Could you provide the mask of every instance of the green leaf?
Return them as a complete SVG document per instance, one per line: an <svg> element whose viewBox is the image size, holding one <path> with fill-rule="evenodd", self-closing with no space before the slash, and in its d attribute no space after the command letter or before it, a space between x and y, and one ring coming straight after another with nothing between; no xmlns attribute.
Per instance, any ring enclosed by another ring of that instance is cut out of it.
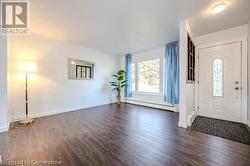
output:
<svg viewBox="0 0 250 166"><path fill-rule="evenodd" d="M123 84L122 86L121 84L121 88L125 87L126 85L127 87L127 84Z"/></svg>
<svg viewBox="0 0 250 166"><path fill-rule="evenodd" d="M116 84L116 82L112 81L113 82L108 82L111 84Z"/></svg>
<svg viewBox="0 0 250 166"><path fill-rule="evenodd" d="M127 86L127 84L125 83L120 85L122 86L121 87Z"/></svg>
<svg viewBox="0 0 250 166"><path fill-rule="evenodd" d="M127 83L121 83L121 85L127 85Z"/></svg>
<svg viewBox="0 0 250 166"><path fill-rule="evenodd" d="M127 83L127 80L124 80L120 82L122 83L120 84Z"/></svg>
<svg viewBox="0 0 250 166"><path fill-rule="evenodd" d="M122 75L118 77L118 80L121 81L124 79L124 76Z"/></svg>
<svg viewBox="0 0 250 166"><path fill-rule="evenodd" d="M116 90L118 88L114 88L111 90Z"/></svg>
<svg viewBox="0 0 250 166"><path fill-rule="evenodd" d="M120 88L116 87L118 88L114 88L111 90L115 90L119 92L120 92Z"/></svg>
<svg viewBox="0 0 250 166"><path fill-rule="evenodd" d="M119 85L115 84L111 84L111 86L113 86L117 87Z"/></svg>
<svg viewBox="0 0 250 166"><path fill-rule="evenodd" d="M122 75L126 72L123 70L119 70L117 73L117 75Z"/></svg>

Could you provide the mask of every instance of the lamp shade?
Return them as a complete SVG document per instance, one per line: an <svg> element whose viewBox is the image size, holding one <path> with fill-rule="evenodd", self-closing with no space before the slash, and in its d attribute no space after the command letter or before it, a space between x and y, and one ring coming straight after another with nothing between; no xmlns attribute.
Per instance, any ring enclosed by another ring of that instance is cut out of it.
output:
<svg viewBox="0 0 250 166"><path fill-rule="evenodd" d="M26 62L22 62L20 65L19 71L20 69L20 71L33 73L37 71L37 63L33 61L30 61Z"/></svg>

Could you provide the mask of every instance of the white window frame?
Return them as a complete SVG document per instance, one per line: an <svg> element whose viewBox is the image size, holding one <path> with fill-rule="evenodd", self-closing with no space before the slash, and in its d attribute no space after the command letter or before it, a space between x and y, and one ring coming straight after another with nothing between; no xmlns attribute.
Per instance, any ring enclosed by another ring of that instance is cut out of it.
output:
<svg viewBox="0 0 250 166"><path fill-rule="evenodd" d="M142 57L144 56L138 57L133 57L132 63L136 64L135 65L135 91L131 92L135 94L148 95L152 95L163 96L164 94L164 90L163 86L164 82L163 83L164 78L163 71L164 59L163 55L159 55L155 56L156 55L152 56L154 55L150 56ZM160 63L160 86L159 93L155 92L147 92L139 91L138 88L139 73L138 72L138 63L140 62L154 60L156 59L159 59Z"/></svg>

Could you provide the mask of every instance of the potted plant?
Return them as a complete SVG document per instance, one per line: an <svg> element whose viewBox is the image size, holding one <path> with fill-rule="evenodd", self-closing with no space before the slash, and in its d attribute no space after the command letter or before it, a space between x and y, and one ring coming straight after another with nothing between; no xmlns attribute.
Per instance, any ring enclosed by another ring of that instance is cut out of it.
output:
<svg viewBox="0 0 250 166"><path fill-rule="evenodd" d="M127 87L127 80L125 80L125 72L124 70L120 70L116 73L118 74L111 75L114 77L115 81L109 82L110 84L113 88L112 90L116 90L117 92L117 103L120 104L121 102L121 93L122 87L123 89L126 85Z"/></svg>

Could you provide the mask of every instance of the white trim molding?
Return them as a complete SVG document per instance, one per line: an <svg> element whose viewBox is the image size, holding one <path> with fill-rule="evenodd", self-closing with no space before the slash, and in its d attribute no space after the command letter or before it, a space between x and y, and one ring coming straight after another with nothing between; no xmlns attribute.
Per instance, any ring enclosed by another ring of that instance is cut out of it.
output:
<svg viewBox="0 0 250 166"><path fill-rule="evenodd" d="M189 126L185 123L183 123L179 121L178 124L178 126L183 128L187 128Z"/></svg>
<svg viewBox="0 0 250 166"><path fill-rule="evenodd" d="M112 102L110 103L106 103L99 105L95 105L87 107L78 106L74 106L66 108L55 110L53 110L45 112L33 114L30 115L31 118L37 118L47 116L59 114L75 111L83 110L85 109L97 107L111 104L113 104L116 102ZM12 122L16 122L24 119L25 117L25 115L21 115L23 116L15 117L15 118L10 121Z"/></svg>
<svg viewBox="0 0 250 166"><path fill-rule="evenodd" d="M242 45L242 111L241 117L242 123L246 124L247 122L247 118L248 102L248 54L247 37L241 39Z"/></svg>
<svg viewBox="0 0 250 166"><path fill-rule="evenodd" d="M174 107L174 112L179 112L179 104L175 104Z"/></svg>
<svg viewBox="0 0 250 166"><path fill-rule="evenodd" d="M193 121L194 121L197 116L197 112L196 111L192 111L191 114L192 115L188 115L187 120L188 126L192 126Z"/></svg>
<svg viewBox="0 0 250 166"><path fill-rule="evenodd" d="M132 64L136 65L135 66L135 89L132 94L152 95L163 95L164 87L163 89L164 77L163 67L164 65L164 55L165 47L158 47L160 48L153 49L149 51L138 53L133 54L132 57ZM159 80L159 92L153 93L155 92L144 92L139 90L139 65L137 65L141 62L153 60L157 60L155 59L159 59Z"/></svg>

